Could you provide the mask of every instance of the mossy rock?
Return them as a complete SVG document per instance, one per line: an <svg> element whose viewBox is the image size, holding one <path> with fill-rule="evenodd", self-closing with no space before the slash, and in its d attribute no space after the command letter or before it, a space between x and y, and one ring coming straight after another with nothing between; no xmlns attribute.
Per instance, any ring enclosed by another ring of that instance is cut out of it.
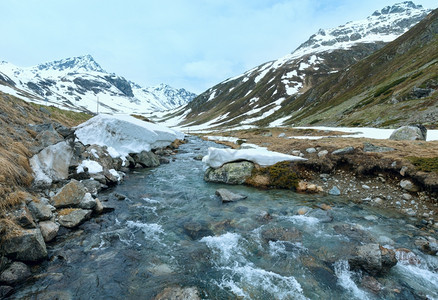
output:
<svg viewBox="0 0 438 300"><path fill-rule="evenodd" d="M296 189L301 178L298 174L296 167L295 169L296 164L288 161L283 161L285 162L280 162L271 166L265 167L254 168L251 176L246 182L247 184L258 187L264 187L296 190Z"/></svg>

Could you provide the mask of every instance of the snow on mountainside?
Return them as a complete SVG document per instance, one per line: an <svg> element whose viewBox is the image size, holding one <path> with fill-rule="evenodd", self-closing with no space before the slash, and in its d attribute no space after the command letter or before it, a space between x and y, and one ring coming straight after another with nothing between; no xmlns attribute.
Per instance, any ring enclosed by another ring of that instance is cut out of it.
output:
<svg viewBox="0 0 438 300"><path fill-rule="evenodd" d="M320 83L329 76L361 60L403 34L425 17L431 11L425 9L420 5L416 5L409 0L395 5L386 7L363 20L351 22L335 28L325 30L321 29L293 52L277 60L265 63L238 76L228 79L209 89L200 95L186 106L190 111L183 123L194 125L208 124L208 127L245 125L250 126L259 124L291 101ZM282 121L276 121L272 126L282 125Z"/></svg>
<svg viewBox="0 0 438 300"><path fill-rule="evenodd" d="M154 87L145 88L122 77L107 72L95 61L91 55L87 55L40 64L34 67L21 68L7 62L0 62L0 90L28 101L53 105L64 108L83 111L115 113L119 112L128 113L142 113L172 109L185 104L192 100L196 95L183 89L176 89L164 84Z"/></svg>

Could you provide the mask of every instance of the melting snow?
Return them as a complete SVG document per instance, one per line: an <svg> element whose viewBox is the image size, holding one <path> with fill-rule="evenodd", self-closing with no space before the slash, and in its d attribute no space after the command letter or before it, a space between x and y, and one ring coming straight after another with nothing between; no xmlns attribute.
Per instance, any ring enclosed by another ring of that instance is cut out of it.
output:
<svg viewBox="0 0 438 300"><path fill-rule="evenodd" d="M239 150L229 149L221 149L210 147L208 150L208 154L204 157L202 161L207 165L216 169L226 163L235 161L244 160L251 161L258 164L262 166L269 166L282 161L292 161L307 160L300 157L259 149L243 149Z"/></svg>
<svg viewBox="0 0 438 300"><path fill-rule="evenodd" d="M86 145L89 144L96 144L102 146L112 147L112 157L117 151L120 156L125 156L130 153L138 153L142 151L149 151L155 148L168 146L176 139L183 139L185 134L163 126L145 122L127 115L109 115L101 114L96 116L84 123L76 127L75 133L79 141Z"/></svg>

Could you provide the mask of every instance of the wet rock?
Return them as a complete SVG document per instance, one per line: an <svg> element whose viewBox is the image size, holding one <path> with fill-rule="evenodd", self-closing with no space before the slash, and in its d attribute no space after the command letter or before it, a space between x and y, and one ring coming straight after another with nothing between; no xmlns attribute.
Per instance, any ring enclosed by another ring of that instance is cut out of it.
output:
<svg viewBox="0 0 438 300"><path fill-rule="evenodd" d="M256 217L256 219L257 221L265 223L271 221L272 219L272 217L270 213L266 211L263 211L259 213Z"/></svg>
<svg viewBox="0 0 438 300"><path fill-rule="evenodd" d="M51 219L53 215L52 210L53 206L44 204L39 202L37 202L33 201L29 203L28 207L31 212L35 218L36 219L40 221L43 221Z"/></svg>
<svg viewBox="0 0 438 300"><path fill-rule="evenodd" d="M43 236L45 242L49 242L51 241L56 237L59 230L59 225L51 221L43 221L39 223L39 224L42 236Z"/></svg>
<svg viewBox="0 0 438 300"><path fill-rule="evenodd" d="M334 229L336 233L347 236L349 239L355 242L368 243L374 242L374 238L369 234L365 231L363 229L361 226L354 224L355 225L346 224L342 224L340 225L336 225L332 228Z"/></svg>
<svg viewBox="0 0 438 300"><path fill-rule="evenodd" d="M113 194L116 199L120 201L122 201L128 198L127 197L127 196L123 194L117 193L117 192Z"/></svg>
<svg viewBox="0 0 438 300"><path fill-rule="evenodd" d="M192 287L167 287L154 298L154 300L200 300L201 298L197 289L198 288Z"/></svg>
<svg viewBox="0 0 438 300"><path fill-rule="evenodd" d="M194 240L199 239L205 236L208 236L213 234L211 230L208 228L204 222L192 221L188 221L183 224L184 232Z"/></svg>
<svg viewBox="0 0 438 300"><path fill-rule="evenodd" d="M13 293L14 289L10 286L6 286L0 285L0 299L1 299L5 298L9 296Z"/></svg>
<svg viewBox="0 0 438 300"><path fill-rule="evenodd" d="M119 181L121 181L124 176L125 175L120 172L118 172L113 169L110 170L104 169L103 174L105 178L107 186L113 186L119 183Z"/></svg>
<svg viewBox="0 0 438 300"><path fill-rule="evenodd" d="M341 192L337 186L333 186L329 191L328 194L331 195L338 196L342 193Z"/></svg>
<svg viewBox="0 0 438 300"><path fill-rule="evenodd" d="M56 208L71 207L77 207L80 203L84 196L87 191L84 185L78 181L73 179L66 185L51 199L53 204Z"/></svg>
<svg viewBox="0 0 438 300"><path fill-rule="evenodd" d="M393 132L389 138L391 140L426 140L427 134L427 130L424 126L420 125L415 125L413 126L403 126L397 129Z"/></svg>
<svg viewBox="0 0 438 300"><path fill-rule="evenodd" d="M32 215L28 208L24 203L20 207L12 212L12 217L17 224L24 228L35 228L36 226Z"/></svg>
<svg viewBox="0 0 438 300"><path fill-rule="evenodd" d="M8 258L0 254L0 273L6 269L11 262Z"/></svg>
<svg viewBox="0 0 438 300"><path fill-rule="evenodd" d="M1 252L7 256L13 259L24 261L34 262L39 261L47 257L47 252L45 243L42 235L40 229L32 229L28 230L15 231L8 235L3 237L0 247Z"/></svg>
<svg viewBox="0 0 438 300"><path fill-rule="evenodd" d="M437 255L438 251L438 242L435 238L428 236L430 237L421 237L416 239L415 242L414 242L418 249L424 253L431 255Z"/></svg>
<svg viewBox="0 0 438 300"><path fill-rule="evenodd" d="M195 160L202 161L202 160L204 156L201 154L198 155L193 158Z"/></svg>
<svg viewBox="0 0 438 300"><path fill-rule="evenodd" d="M354 152L354 147L353 147L349 146L351 147L347 147L339 149L338 149L332 152L332 155L340 155L349 154L353 152Z"/></svg>
<svg viewBox="0 0 438 300"><path fill-rule="evenodd" d="M142 152L135 154L130 154L134 161L139 164L143 167L156 167L160 165L159 158L158 156L153 153L149 151L142 151Z"/></svg>
<svg viewBox="0 0 438 300"><path fill-rule="evenodd" d="M92 212L91 210L77 209L64 209L59 212L59 224L67 228L73 228L78 226L82 223L90 218Z"/></svg>
<svg viewBox="0 0 438 300"><path fill-rule="evenodd" d="M16 284L21 283L30 277L31 273L29 267L25 264L21 262L13 262L6 270L1 273L0 278L0 283L12 286Z"/></svg>
<svg viewBox="0 0 438 300"><path fill-rule="evenodd" d="M418 192L419 190L419 189L412 181L405 179L400 181L400 187L407 191L412 192Z"/></svg>
<svg viewBox="0 0 438 300"><path fill-rule="evenodd" d="M332 207L330 205L323 203L320 205L319 204L319 208L321 208L321 209L326 211L331 210L332 210Z"/></svg>
<svg viewBox="0 0 438 300"><path fill-rule="evenodd" d="M349 264L352 269L360 269L372 275L378 275L386 273L394 266L397 264L397 261L395 253L392 249L388 249L383 247L378 244L366 244L357 247L354 256L348 260Z"/></svg>
<svg viewBox="0 0 438 300"><path fill-rule="evenodd" d="M216 169L208 168L204 175L204 180L210 182L214 182L232 184L242 184L251 176L254 165L253 163L246 161L241 162L236 162L224 164L222 167Z"/></svg>
<svg viewBox="0 0 438 300"><path fill-rule="evenodd" d="M316 218L322 223L328 223L332 222L334 218L332 212L318 209L316 209L309 212L308 216Z"/></svg>
<svg viewBox="0 0 438 300"><path fill-rule="evenodd" d="M270 228L269 228L262 230L261 235L263 239L267 242L271 241L275 242L276 241L282 241L295 242L300 240L301 238L301 233L298 229L294 228L274 227Z"/></svg>
<svg viewBox="0 0 438 300"><path fill-rule="evenodd" d="M101 191L103 187L101 183L93 179L87 179L81 181L83 185L84 185L88 192L92 194L92 195L96 195Z"/></svg>
<svg viewBox="0 0 438 300"><path fill-rule="evenodd" d="M246 214L248 211L249 210L248 207L244 206L238 206L233 210L237 213L242 214Z"/></svg>
<svg viewBox="0 0 438 300"><path fill-rule="evenodd" d="M379 153L395 151L395 149L390 147L376 146L370 143L365 142L363 145L364 145L363 150L365 152L375 152Z"/></svg>
<svg viewBox="0 0 438 300"><path fill-rule="evenodd" d="M96 205L96 201L92 196L90 193L86 193L83 198L79 204L79 207L83 209L94 209Z"/></svg>
<svg viewBox="0 0 438 300"><path fill-rule="evenodd" d="M234 193L226 189L221 188L221 189L216 190L216 195L218 195L221 199L223 203L239 201L240 200L246 199L247 197L246 195L242 195L240 194Z"/></svg>
<svg viewBox="0 0 438 300"><path fill-rule="evenodd" d="M164 157L160 157L159 160L160 164L169 164L170 162L170 160L168 158Z"/></svg>
<svg viewBox="0 0 438 300"><path fill-rule="evenodd" d="M101 202L97 197L95 200L96 202L96 206L95 204L94 211L98 214L102 214L104 211L104 207Z"/></svg>
<svg viewBox="0 0 438 300"><path fill-rule="evenodd" d="M301 207L297 210L297 214L300 215L304 215L310 211L312 209L308 207Z"/></svg>
<svg viewBox="0 0 438 300"><path fill-rule="evenodd" d="M420 260L411 250L404 248L399 248L395 250L397 260L403 264L418 265L422 262Z"/></svg>
<svg viewBox="0 0 438 300"><path fill-rule="evenodd" d="M368 276L364 276L361 281L361 285L366 288L370 290L375 293L377 293L381 291L382 290L382 286L374 277Z"/></svg>

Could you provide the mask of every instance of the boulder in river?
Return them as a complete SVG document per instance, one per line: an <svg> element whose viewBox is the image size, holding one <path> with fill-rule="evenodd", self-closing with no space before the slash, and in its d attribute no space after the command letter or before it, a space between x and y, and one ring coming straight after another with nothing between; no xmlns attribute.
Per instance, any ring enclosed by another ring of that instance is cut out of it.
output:
<svg viewBox="0 0 438 300"><path fill-rule="evenodd" d="M43 259L47 257L47 252L45 243L42 235L40 229L33 229L29 230L16 230L7 235L2 237L2 242L0 246L0 252L13 259L24 261L35 262Z"/></svg>
<svg viewBox="0 0 438 300"><path fill-rule="evenodd" d="M31 274L29 267L25 264L21 262L13 262L6 270L1 273L0 278L0 283L8 285L14 285L18 283L20 283L27 279Z"/></svg>
<svg viewBox="0 0 438 300"><path fill-rule="evenodd" d="M168 287L166 288L155 297L154 300L178 300L200 300L201 298L197 289L198 288L192 287L181 287L175 286L177 287Z"/></svg>
<svg viewBox="0 0 438 300"><path fill-rule="evenodd" d="M134 154L130 154L134 161L144 167L156 167L160 165L159 157L152 152L148 151L142 151L142 152Z"/></svg>
<svg viewBox="0 0 438 300"><path fill-rule="evenodd" d="M378 244L366 244L357 247L354 255L348 260L349 264L352 269L360 269L372 275L379 275L388 272L391 268L397 264L397 261L395 253L392 249L388 249Z"/></svg>
<svg viewBox="0 0 438 300"><path fill-rule="evenodd" d="M208 168L204 175L204 180L210 182L214 182L232 184L243 184L251 175L254 168L254 163L247 161L243 161L241 162L235 162L224 164L223 166L216 169L212 168Z"/></svg>
<svg viewBox="0 0 438 300"><path fill-rule="evenodd" d="M420 125L412 125L410 126L403 126L397 129L393 132L389 138L391 140L426 140L427 136L427 130L424 126Z"/></svg>
<svg viewBox="0 0 438 300"><path fill-rule="evenodd" d="M235 193L232 192L226 189L221 188L221 189L216 190L216 195L218 195L221 199L223 203L230 202L232 202L242 200L248 198L246 197L248 196Z"/></svg>
<svg viewBox="0 0 438 300"><path fill-rule="evenodd" d="M275 242L276 241L282 241L295 242L300 240L301 238L301 233L298 229L294 228L274 227L270 228L269 228L262 230L261 235L264 240L268 242L271 241Z"/></svg>

